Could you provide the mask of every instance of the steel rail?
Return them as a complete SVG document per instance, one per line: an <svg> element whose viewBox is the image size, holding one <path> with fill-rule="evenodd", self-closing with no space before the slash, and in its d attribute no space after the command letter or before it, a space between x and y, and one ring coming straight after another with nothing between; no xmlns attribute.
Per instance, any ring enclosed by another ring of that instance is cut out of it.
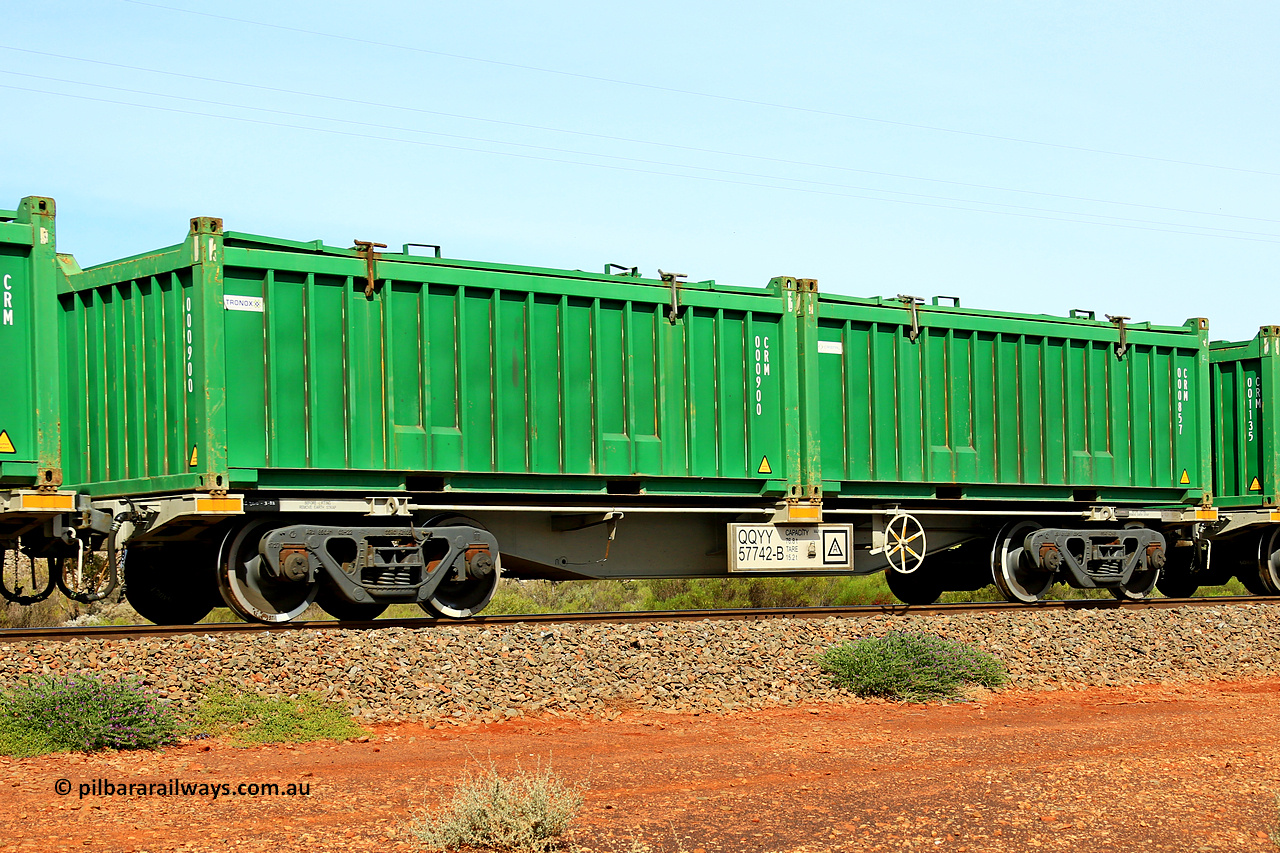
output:
<svg viewBox="0 0 1280 853"><path fill-rule="evenodd" d="M205 623L193 625L130 625L0 629L0 643L37 640L116 639L192 635L321 630L461 627L478 628L523 624L631 623L686 621L747 621L786 618L816 619L837 617L862 618L877 616L937 615L1045 610L1131 610L1254 604L1280 605L1280 597L1244 596L1220 596L1188 599L1160 598L1143 601L1122 601L1110 599L1083 599L1049 600L1028 604L1016 602L965 602L927 605L883 604L830 607L772 608L669 611L598 612L558 614L514 614L477 617L463 620L425 618L381 619L363 622L315 621L272 624L237 622Z"/></svg>

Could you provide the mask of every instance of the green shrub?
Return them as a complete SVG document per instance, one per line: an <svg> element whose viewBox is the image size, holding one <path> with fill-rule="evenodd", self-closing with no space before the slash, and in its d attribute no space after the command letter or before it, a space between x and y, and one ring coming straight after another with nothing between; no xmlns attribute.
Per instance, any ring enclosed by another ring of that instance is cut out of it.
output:
<svg viewBox="0 0 1280 853"><path fill-rule="evenodd" d="M520 771L510 778L502 777L491 767L478 775L465 779L455 787L451 803L437 815L424 815L410 830L427 849L476 848L523 853L542 853L558 848L563 834L583 804L581 787L566 784L548 768L532 773Z"/></svg>
<svg viewBox="0 0 1280 853"><path fill-rule="evenodd" d="M228 734L234 739L243 743L303 742L328 739L344 740L367 733L350 716L348 709L338 703L329 702L314 694L304 693L293 699L282 697L267 697L251 693L233 693L223 685L210 691L198 705L193 723L194 728L206 733L218 735Z"/></svg>
<svg viewBox="0 0 1280 853"><path fill-rule="evenodd" d="M876 696L913 702L957 699L964 685L974 684L990 688L1001 686L1008 680L1003 665L992 656L959 642L924 633L893 631L881 637L866 637L828 650L818 657L819 666L836 686L844 687L863 697Z"/></svg>
<svg viewBox="0 0 1280 853"><path fill-rule="evenodd" d="M93 751L103 749L153 749L175 741L179 727L178 718L139 685L131 682L106 683L93 676L77 674L62 678L42 677L29 680L15 688L0 693L0 752L11 755L32 755L62 751Z"/></svg>

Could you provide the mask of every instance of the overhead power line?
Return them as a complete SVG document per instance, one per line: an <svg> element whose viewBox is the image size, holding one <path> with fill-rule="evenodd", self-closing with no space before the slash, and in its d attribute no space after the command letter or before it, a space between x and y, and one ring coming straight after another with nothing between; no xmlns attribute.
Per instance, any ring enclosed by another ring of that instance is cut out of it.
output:
<svg viewBox="0 0 1280 853"><path fill-rule="evenodd" d="M52 82L64 83L130 94L164 98L211 106L240 109L292 118L325 121L378 130L426 135L466 142L475 142L582 157L590 157L651 166L699 171L736 177L803 184L808 186L876 193L937 201L955 202L1005 208L1012 210L1086 217L1122 222L1196 229L1260 237L1280 237L1274 234L1172 222L1121 217L1087 212L1035 207L997 202L908 192L720 168L576 150L383 124L375 122L298 112L135 89L0 69L0 73Z"/></svg>
<svg viewBox="0 0 1280 853"><path fill-rule="evenodd" d="M1280 243L1280 234L1249 236L1252 232L1224 233L1227 229L1208 229L1204 226L1180 225L1175 228L1155 227L1161 223L1144 224L1071 218L1033 213L967 207L931 201L885 198L825 189L775 185L706 175L690 175L614 164L592 163L538 155L499 151L328 128L313 127L239 116L233 116L52 91L0 84L0 88L12 90L136 108L349 137L547 162L742 186L942 209L946 209L1014 217L1205 237L1272 243Z"/></svg>
<svg viewBox="0 0 1280 853"><path fill-rule="evenodd" d="M0 49L120 69L274 93L313 98L365 107L374 107L445 118L450 118L567 135L743 159L938 184L974 189L1013 193L1064 200L1268 223L1280 223L1277 219L1073 195L872 170L834 164L775 157L650 140L518 122L508 120L439 111L401 104L381 102L230 80L41 51L9 45L0 45ZM58 80L34 75L25 75L39 79ZM167 97L181 97L152 93L144 93ZM128 92L143 93L136 90L121 89Z"/></svg>
<svg viewBox="0 0 1280 853"><path fill-rule="evenodd" d="M688 96L790 111L1012 143L1170 164L1276 177L1280 177L1280 173L1268 171L1067 144L895 120L736 96L661 85L474 56L297 27L138 0L121 0L130 4L283 31L470 62Z"/></svg>

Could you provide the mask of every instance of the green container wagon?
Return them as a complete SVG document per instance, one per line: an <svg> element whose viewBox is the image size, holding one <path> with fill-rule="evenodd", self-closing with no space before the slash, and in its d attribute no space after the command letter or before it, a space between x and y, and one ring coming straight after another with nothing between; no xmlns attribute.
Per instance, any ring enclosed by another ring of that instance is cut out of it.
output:
<svg viewBox="0 0 1280 853"><path fill-rule="evenodd" d="M0 210L0 355L3 359L0 399L0 558L20 545L30 554L45 554L55 550L50 523L76 508L76 495L63 487L60 432L60 348L58 336L57 283L60 275L55 254L55 207L52 198L30 197L23 199L16 211ZM0 590L10 600L40 596L39 590L18 589L26 582L5 578ZM51 578L44 596L52 590Z"/></svg>
<svg viewBox="0 0 1280 853"><path fill-rule="evenodd" d="M360 244L351 250L223 231L220 219L196 218L179 246L82 270L69 260L61 305L67 376L69 476L114 513L137 512L126 570L134 591L165 582L166 554L216 551L223 596L245 617L281 621L299 613L316 595L330 612L368 616L392 601L412 600L447 615L467 615L487 601L498 546L485 527L502 526L506 569L553 576L594 576L608 555L611 572L658 575L724 571L724 522L742 513L771 518L778 503L798 497L802 449L796 411L801 390L795 357L794 278L753 289L640 277L631 268L610 274L473 263ZM139 605L154 619L197 618L217 597L180 587ZM455 530L448 550L437 555L413 549L419 523ZM287 570L246 568L264 540ZM655 515L698 517L693 532L672 536ZM326 533L291 528L284 520L324 520ZM310 552L290 551L289 535L312 541ZM621 510L630 513L626 537L614 537ZM202 601L178 613L173 600ZM495 502L515 507L495 520Z"/></svg>
<svg viewBox="0 0 1280 853"><path fill-rule="evenodd" d="M869 532L873 550L886 548L891 588L904 599L931 600L941 589L980 586L994 579L1007 598L1036 600L1057 579L1082 587L1108 587L1124 598L1150 595L1166 557L1159 530L1209 517L1211 481L1207 322L1196 318L1179 327L1097 321L1089 311L1060 317L971 310L944 296L927 305L913 296L866 299L823 294L804 315L804 370L817 376L808 423L817 423L813 483L820 482L827 516L864 513L868 500L888 506L924 508L920 519L908 510ZM921 566L920 555L943 552Z"/></svg>
<svg viewBox="0 0 1280 853"><path fill-rule="evenodd" d="M1280 397L1280 326L1264 326L1252 340L1239 342L1213 341L1210 349L1215 471L1215 502L1229 513L1229 523L1216 532L1209 557L1206 583L1222 581L1234 574L1255 594L1280 594L1280 512L1277 502L1280 491L1280 421L1267 413Z"/></svg>
<svg viewBox="0 0 1280 853"><path fill-rule="evenodd" d="M469 616L487 604L500 570L526 577L575 578L889 572L891 588L906 601L931 601L944 589L996 582L1009 599L1034 601L1057 579L1139 598L1150 594L1171 547L1211 518L1206 323L1175 328L975 311L948 306L821 295L813 279L777 277L764 288L729 287L609 265L601 274L455 260L358 241L349 249L223 231L220 219L196 218L181 244L81 271L66 257L59 299L64 365L66 472L128 545L125 579L135 608L154 621L195 621L221 600L246 618L286 622L314 601L341 618L372 618L390 602L411 601L445 616Z"/></svg>

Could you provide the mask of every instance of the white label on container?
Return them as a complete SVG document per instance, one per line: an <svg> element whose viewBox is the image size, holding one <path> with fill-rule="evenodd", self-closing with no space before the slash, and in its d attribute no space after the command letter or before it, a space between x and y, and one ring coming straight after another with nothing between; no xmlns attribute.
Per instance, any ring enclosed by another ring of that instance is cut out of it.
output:
<svg viewBox="0 0 1280 853"><path fill-rule="evenodd" d="M852 549L852 524L729 524L729 572L768 572L798 570L849 570L853 568Z"/></svg>
<svg viewBox="0 0 1280 853"><path fill-rule="evenodd" d="M224 307L227 310L242 311L264 313L264 301L262 297L224 295Z"/></svg>
<svg viewBox="0 0 1280 853"><path fill-rule="evenodd" d="M818 343L818 352L821 354L832 354L843 355L843 346L841 341L820 341Z"/></svg>

